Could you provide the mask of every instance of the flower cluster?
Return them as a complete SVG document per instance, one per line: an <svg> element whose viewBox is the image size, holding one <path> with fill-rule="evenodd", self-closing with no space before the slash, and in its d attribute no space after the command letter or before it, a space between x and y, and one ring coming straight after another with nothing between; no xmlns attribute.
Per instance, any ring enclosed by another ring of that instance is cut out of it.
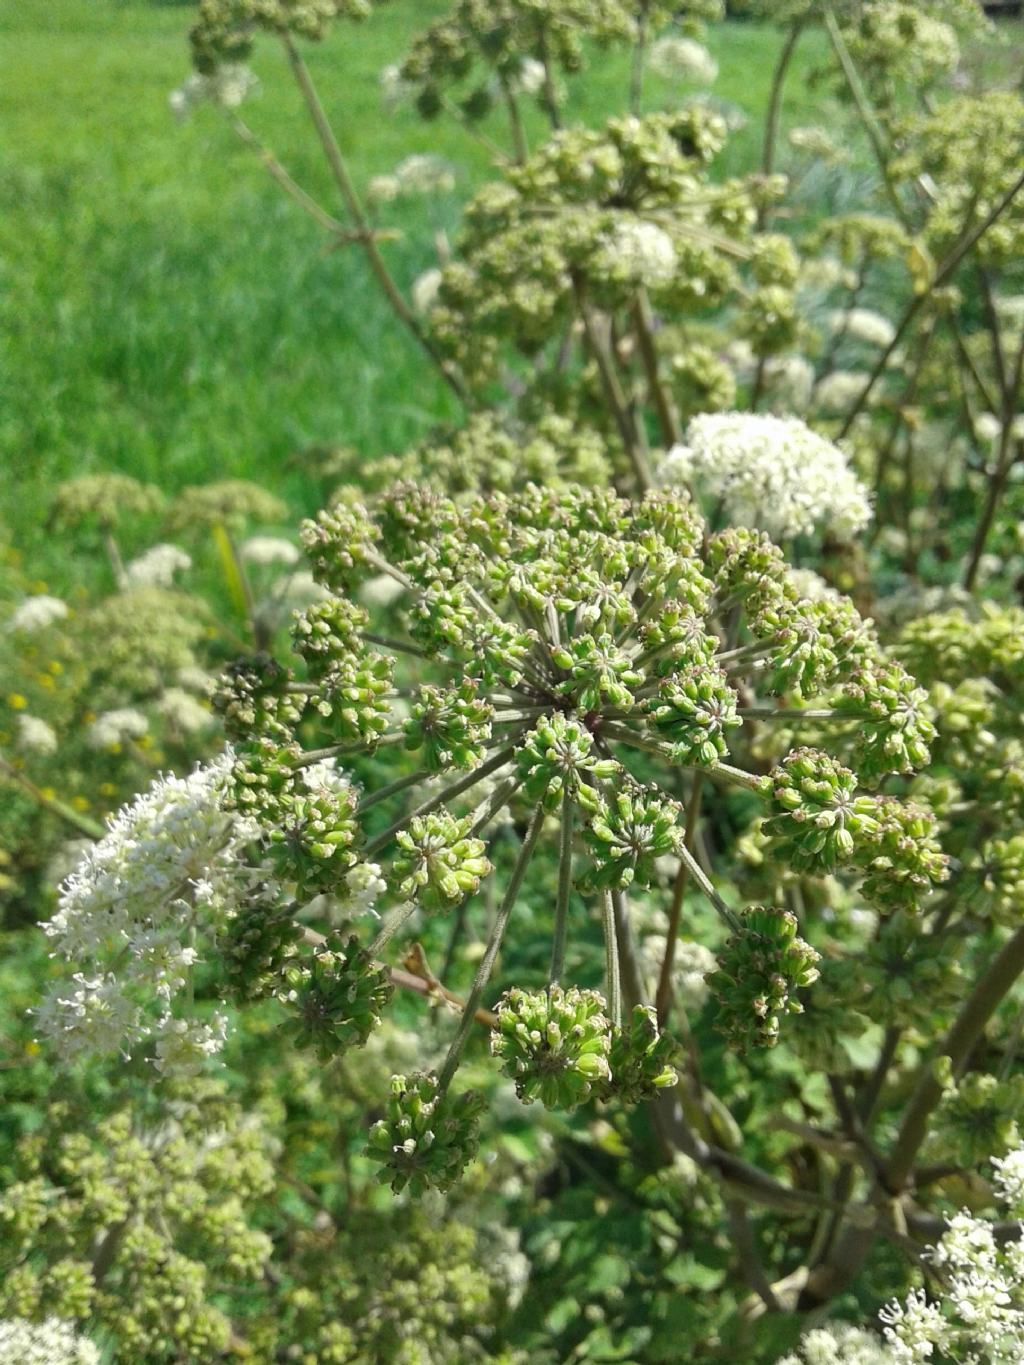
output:
<svg viewBox="0 0 1024 1365"><path fill-rule="evenodd" d="M671 1049L645 1013L620 1026L617 1008L559 981L569 896L574 893L604 906L610 1001L619 999L617 958L607 925L629 917L628 893L654 885L664 864L693 858L683 845L684 807L651 773L681 768L763 796L769 803L768 835L783 863L809 874L847 868L877 901L916 905L946 873L932 823L914 807L858 789L856 774L819 749L798 749L764 780L729 763L730 749L744 753L739 689L805 696L856 683L859 710L817 712L856 729L868 778L908 766L906 746L871 742L889 714L871 684L893 667L849 602L836 595L800 600L779 551L760 535L732 529L709 538L686 496L662 490L632 504L605 491L539 489L454 501L430 488L400 482L368 505L340 501L304 526L303 538L327 597L295 618L296 672L264 656L240 662L223 679L218 703L235 747L231 778L235 803L259 826L259 839L286 887L348 901L352 877L365 870L398 925L414 910L437 917L471 903L500 857L490 838L498 816L527 831L504 893L487 959L492 962L547 819L558 818L560 869L549 991L514 990L504 997L494 1048L525 1097L573 1106L593 1092L633 1099L668 1080ZM739 923L699 867L700 883L734 935L718 980L732 979L728 1033L739 1041L774 1042L780 1016L797 1008L796 992L812 981L815 955L782 912L757 911ZM273 984L270 993L300 1000L298 1032L325 1052L366 1038L386 994L386 979L353 941L341 954L332 946L298 997ZM241 935L254 945L253 972L295 978L292 936L261 927L284 921L265 917ZM396 774L359 798L333 762L364 754ZM364 584L383 575L396 583L400 597L375 612L356 603ZM435 1098L444 1105L462 1038ZM767 704L745 708L760 720L776 712ZM398 801L388 822L377 815L382 802Z"/></svg>
<svg viewBox="0 0 1024 1365"><path fill-rule="evenodd" d="M386 88L414 99L420 114L428 118L438 115L447 100L455 98L464 117L482 119L499 99L525 94L538 95L550 109L560 99L554 81L555 73L579 71L588 39L602 45L632 40L639 30L636 8L620 0L459 0L448 13L417 37L403 61L387 71ZM687 0L683 6L669 6L658 0L645 8L646 23L657 30L676 13L692 27L700 20L721 17L721 0Z"/></svg>
<svg viewBox="0 0 1024 1365"><path fill-rule="evenodd" d="M774 908L754 907L746 911L737 930L718 953L718 968L709 977L709 986L718 1006L717 1026L741 1050L751 1046L773 1046L778 1040L781 1014L802 1012L796 992L817 980L819 954L798 936L798 922L790 912Z"/></svg>
<svg viewBox="0 0 1024 1365"><path fill-rule="evenodd" d="M10 1365L100 1365L100 1350L92 1343L77 1333L73 1326L57 1318L50 1317L37 1324L22 1318L0 1320L0 1357Z"/></svg>
<svg viewBox="0 0 1024 1365"><path fill-rule="evenodd" d="M999 1243L993 1225L965 1210L948 1218L948 1228L938 1243L925 1253L927 1266L937 1282L939 1294L933 1298L922 1288L911 1290L904 1300L894 1299L879 1314L895 1365L910 1365L938 1358L1000 1362L1010 1362L1018 1358L1024 1326L1024 1269L1020 1237ZM1019 1214L1017 1173L1021 1161L1019 1150L997 1166L997 1187L1004 1201L1010 1200L1012 1213Z"/></svg>
<svg viewBox="0 0 1024 1365"><path fill-rule="evenodd" d="M435 1075L393 1076L386 1116L377 1122L370 1132L367 1155L382 1164L381 1176L397 1194L408 1186L415 1195L430 1187L444 1192L455 1183L477 1151L479 1117L486 1105L485 1098L472 1090L453 1097L441 1090Z"/></svg>
<svg viewBox="0 0 1024 1365"><path fill-rule="evenodd" d="M670 450L658 472L660 484L694 486L714 504L721 502L729 523L756 527L781 540L825 530L840 539L851 539L865 527L872 516L867 492L840 449L798 419L735 413L715 413L693 418L687 430L684 444Z"/></svg>
<svg viewBox="0 0 1024 1365"><path fill-rule="evenodd" d="M491 1050L501 1061L504 1072L515 1081L517 1095L528 1104L537 1098L548 1108L573 1109L611 1079L609 1064L610 1031L605 1001L597 992L552 986L548 991L528 992L518 989L505 993L498 1006L498 1023L492 1035Z"/></svg>
<svg viewBox="0 0 1024 1365"><path fill-rule="evenodd" d="M314 40L322 39L335 19L361 20L371 12L371 0L201 0L197 19L190 32L193 60L199 74L213 78L225 66L233 71L250 56L255 32L262 30L274 34L287 34Z"/></svg>
<svg viewBox="0 0 1024 1365"><path fill-rule="evenodd" d="M742 280L741 262L750 260L750 287L744 296L744 327L757 354L772 354L790 343L795 325L791 290L797 273L795 253L784 238L756 232L757 207L773 187L742 182L712 183L706 168L725 142L726 130L722 118L697 104L676 113L612 119L602 130L562 130L521 165L508 168L504 180L485 187L467 207L459 257L443 267L429 321L438 345L471 377L485 378L494 366L498 344L506 340L531 357L562 334L577 310L635 308L640 292L665 314L692 313L719 305ZM588 344L592 353L598 343L592 326Z"/></svg>
<svg viewBox="0 0 1024 1365"><path fill-rule="evenodd" d="M33 1327L0 1322L4 1360L46 1361L46 1365L92 1365L100 1356L74 1332L87 1328L116 1343L109 1358L119 1363L158 1358L168 1339L195 1358L211 1359L228 1346L233 1326L217 1301L226 1289L258 1279L270 1259L271 1239L249 1222L251 1204L273 1188L272 1141L263 1127L212 1087L193 1088L191 1096L172 1104L156 1124L131 1108L119 1108L97 1120L86 1118L69 1104L57 1104L48 1112L46 1130L24 1136L13 1153L12 1176L0 1198L0 1313L8 1319L28 1319ZM29 1345L50 1346L52 1354L30 1354Z"/></svg>
<svg viewBox="0 0 1024 1365"><path fill-rule="evenodd" d="M184 778L166 777L111 819L107 834L90 849L61 889L56 915L44 926L58 954L77 968L70 981L59 981L36 1013L38 1028L67 1058L94 1051L126 1051L145 1038L154 1042L161 1070L191 1071L223 1044L225 1019L218 1013L208 1023L181 1017L174 1008L185 997L197 959L196 937L225 923L248 876L242 854L249 831L224 808L231 757L227 756Z"/></svg>

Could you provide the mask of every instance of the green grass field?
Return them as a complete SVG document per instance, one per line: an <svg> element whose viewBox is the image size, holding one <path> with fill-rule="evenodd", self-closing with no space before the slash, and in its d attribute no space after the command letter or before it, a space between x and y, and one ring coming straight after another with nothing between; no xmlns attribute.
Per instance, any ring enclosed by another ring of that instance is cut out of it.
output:
<svg viewBox="0 0 1024 1365"><path fill-rule="evenodd" d="M321 232L284 196L216 112L206 108L183 126L169 114L168 94L187 74L190 6L129 0L0 0L0 44L5 56L0 102L3 154L0 164L0 469L0 520L47 573L64 573L43 539L42 522L53 483L85 469L119 469L173 488L223 476L248 476L285 495L297 512L310 510L314 485L291 456L311 442L345 443L372 455L401 447L454 411L450 400L381 302L353 249L324 253ZM309 51L309 62L360 184L417 149L438 152L459 166L459 190L443 203L418 203L397 216L406 237L387 248L397 277L406 284L430 261L433 232L456 225L458 203L488 173L487 154L453 123L423 124L412 111L386 112L379 96L378 72L441 5L437 0L396 0L362 27L338 26L328 43ZM253 60L263 88L244 116L298 178L334 209L332 190L280 51L265 39ZM763 109L778 39L772 31L737 24L714 33L711 43L723 69L714 94L750 112ZM626 78L625 58L597 53L584 80L586 106L570 105L569 118L619 108ZM736 134L722 165L731 172L756 164L760 132L752 123ZM815 109L796 71L787 113L805 120ZM652 80L650 101L664 100L670 92Z"/></svg>

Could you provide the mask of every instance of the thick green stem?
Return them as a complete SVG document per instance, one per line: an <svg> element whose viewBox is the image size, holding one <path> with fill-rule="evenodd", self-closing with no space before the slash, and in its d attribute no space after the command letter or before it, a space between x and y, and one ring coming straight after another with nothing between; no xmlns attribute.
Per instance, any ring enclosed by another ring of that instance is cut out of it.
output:
<svg viewBox="0 0 1024 1365"><path fill-rule="evenodd" d="M325 211L317 201L298 185L277 158L258 138L238 115L232 115L228 120L235 133L260 159L271 176L300 207L320 226L335 236L345 232L344 224Z"/></svg>
<svg viewBox="0 0 1024 1365"><path fill-rule="evenodd" d="M667 448L678 444L682 437L680 421L672 396L661 376L658 357L654 339L654 321L649 301L645 291L640 289L632 309L638 345L647 381L648 390L657 414L663 443Z"/></svg>
<svg viewBox="0 0 1024 1365"><path fill-rule="evenodd" d="M395 909L384 922L369 946L367 951L371 957L376 957L411 917L419 907L415 904L410 902Z"/></svg>
<svg viewBox="0 0 1024 1365"><path fill-rule="evenodd" d="M411 786L416 785L428 779L431 775L429 770L423 769L397 779L383 787L376 790L370 795L363 798L359 803L357 809L357 814L361 814L375 805L386 800Z"/></svg>
<svg viewBox="0 0 1024 1365"><path fill-rule="evenodd" d="M889 200L898 219L905 225L909 225L907 211L899 197L891 171L884 137L838 23L831 8L826 8L824 15L826 29L849 90L872 147Z"/></svg>
<svg viewBox="0 0 1024 1365"><path fill-rule="evenodd" d="M609 350L600 335L596 319L587 299L584 283L579 276L573 275L573 282L578 310L582 319L588 348L597 366L603 389L631 465L639 492L647 492L653 485L652 475L634 425L633 419Z"/></svg>
<svg viewBox="0 0 1024 1365"><path fill-rule="evenodd" d="M647 1003L648 995L642 972L628 907L627 892L617 889L612 892L612 901L619 967L620 986L622 994L622 1008L630 1010L636 1005Z"/></svg>
<svg viewBox="0 0 1024 1365"><path fill-rule="evenodd" d="M966 1060L990 1019L1024 970L1024 927L1021 927L1004 945L979 980L939 1049L939 1055L950 1058L954 1074L959 1074ZM891 1192L899 1192L906 1183L921 1145L926 1135L928 1120L941 1098L943 1089L930 1060L926 1062L910 1104L905 1113L896 1141L885 1167L885 1183Z"/></svg>

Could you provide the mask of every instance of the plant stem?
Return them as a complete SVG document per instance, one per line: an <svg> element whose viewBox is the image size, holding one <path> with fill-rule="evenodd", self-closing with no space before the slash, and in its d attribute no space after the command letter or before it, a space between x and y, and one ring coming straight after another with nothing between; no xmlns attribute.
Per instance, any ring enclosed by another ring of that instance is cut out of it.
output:
<svg viewBox="0 0 1024 1365"><path fill-rule="evenodd" d="M622 1014L621 1003L621 984L618 949L613 899L611 890L605 890L602 897L603 907L603 926L606 960L606 995L608 1003L608 1016L613 1026L620 1027Z"/></svg>
<svg viewBox="0 0 1024 1365"><path fill-rule="evenodd" d="M320 226L334 235L344 233L344 225L330 214L311 196L297 184L281 163L240 117L234 115L227 119L235 133L260 159L271 176L300 207Z"/></svg>
<svg viewBox="0 0 1024 1365"><path fill-rule="evenodd" d="M775 156L780 126L784 86L793 57L806 20L801 17L791 25L777 61L773 75L765 125L762 158L762 173L766 179L774 174ZM769 205L764 204L758 210L758 226L763 229L767 225L771 211Z"/></svg>
<svg viewBox="0 0 1024 1365"><path fill-rule="evenodd" d="M648 994L642 973L629 911L627 891L615 889L612 896L620 974L623 1010L631 1010L635 1005L647 1003Z"/></svg>
<svg viewBox="0 0 1024 1365"><path fill-rule="evenodd" d="M560 983L564 968L567 934L568 911L572 881L572 849L574 814L574 803L566 787L562 797L559 854L558 883L549 977L549 985L556 985Z"/></svg>
<svg viewBox="0 0 1024 1365"><path fill-rule="evenodd" d="M426 780L431 776L429 770L423 769L413 773L397 779L383 787L376 790L370 795L363 798L358 804L356 814L361 814L375 805L408 788Z"/></svg>
<svg viewBox="0 0 1024 1365"><path fill-rule="evenodd" d="M682 435L679 416L671 395L660 375L658 357L654 340L654 321L646 291L640 289L633 304L632 311L639 349L647 380L648 389L656 411L664 445L668 448L679 443Z"/></svg>
<svg viewBox="0 0 1024 1365"><path fill-rule="evenodd" d="M371 957L376 957L410 918L415 911L419 908L413 901L395 909L387 918L370 944L367 950Z"/></svg>
<svg viewBox="0 0 1024 1365"><path fill-rule="evenodd" d="M125 587L127 580L124 564L117 542L109 525L104 524L102 533L104 546L108 557L117 589L121 590Z"/></svg>
<svg viewBox="0 0 1024 1365"><path fill-rule="evenodd" d="M44 809L60 818L80 833L96 841L106 834L103 826L55 798L47 796L31 779L21 772L2 755L0 755L0 774L20 786Z"/></svg>
<svg viewBox="0 0 1024 1365"><path fill-rule="evenodd" d="M649 0L641 0L640 11L637 20L636 40L632 50L629 93L629 109L631 114L640 115L643 98L643 89L649 33Z"/></svg>
<svg viewBox="0 0 1024 1365"><path fill-rule="evenodd" d="M680 856L683 862L688 865L689 874L705 895L720 916L733 933L739 932L740 926L735 916L722 899L692 853L684 843L680 847Z"/></svg>
<svg viewBox="0 0 1024 1365"><path fill-rule="evenodd" d="M387 844L414 819L427 815L438 807L469 789L509 760L514 750L514 746L507 746L484 763L396 821L380 834L368 842L363 853L364 858L370 858Z"/></svg>
<svg viewBox="0 0 1024 1365"><path fill-rule="evenodd" d="M667 932L665 953L660 968L655 998L655 1003L659 1028L665 1027L672 1001L672 978L681 913L690 874L690 865L681 859L674 885ZM684 845L692 852L700 815L703 794L704 780L703 774L697 773L694 778L687 807Z"/></svg>
<svg viewBox="0 0 1024 1365"><path fill-rule="evenodd" d="M646 493L653 485L652 476L644 453L641 447L625 397L609 351L600 337L595 317L587 299L584 283L580 277L573 273L573 284L578 309L583 322L588 348L597 366L604 391L632 467L638 490Z"/></svg>
<svg viewBox="0 0 1024 1365"><path fill-rule="evenodd" d="M737 707L736 714L743 718L774 719L808 719L821 720L833 719L846 720L854 718L833 708L775 708L764 705L753 705L748 707Z"/></svg>
<svg viewBox="0 0 1024 1365"><path fill-rule="evenodd" d="M398 288L379 250L373 229L366 216L335 135L321 103L308 69L288 33L284 32L281 36L290 66L318 135L330 169L348 213L356 229L356 237L384 294L396 315L437 369L460 402L468 404L469 396L462 380L436 349Z"/></svg>
<svg viewBox="0 0 1024 1365"><path fill-rule="evenodd" d="M707 771L712 775L719 775L736 784L760 794L762 779L756 775L747 773L728 764L719 763Z"/></svg>
<svg viewBox="0 0 1024 1365"><path fill-rule="evenodd" d="M912 298L897 326L892 340L879 357L867 383L844 422L839 434L839 439L846 437L864 407L909 327L933 292L942 286L952 276L963 260L1006 209L1024 186L1024 171L980 222L963 234L938 267L926 288Z"/></svg>
<svg viewBox="0 0 1024 1365"><path fill-rule="evenodd" d="M517 100L508 77L505 73L501 71L499 78L509 117L509 121L516 161L521 165L525 162L528 156L528 150L524 128Z"/></svg>
<svg viewBox="0 0 1024 1365"><path fill-rule="evenodd" d="M360 632L361 638L369 643L376 644L393 651L404 653L417 657L427 659L431 657L425 650L413 644L397 640L391 637L384 636L366 631Z"/></svg>
<svg viewBox="0 0 1024 1365"><path fill-rule="evenodd" d="M955 1075L959 1075L972 1049L992 1016L1024 970L1024 926L1005 943L979 979L939 1049L939 1055L949 1057ZM885 1166L885 1183L890 1192L897 1193L903 1188L927 1132L928 1119L941 1098L943 1091L930 1059L925 1061L917 1087L906 1111L894 1146Z"/></svg>
<svg viewBox="0 0 1024 1365"><path fill-rule="evenodd" d="M824 12L824 21L829 38L861 120L863 124L880 170L887 195L897 217L903 225L908 225L908 213L899 197L892 175L882 132L863 86L861 79L831 7L827 5Z"/></svg>
<svg viewBox="0 0 1024 1365"><path fill-rule="evenodd" d="M439 1076L438 1092L441 1097L446 1093L456 1070L484 990L491 977L507 924L543 825L545 814L542 804L538 803L494 921L489 938L455 1036L451 1044Z"/></svg>
<svg viewBox="0 0 1024 1365"><path fill-rule="evenodd" d="M519 786L517 777L511 776L499 785L482 811L473 822L470 831L471 836L479 836L491 821L509 800Z"/></svg>

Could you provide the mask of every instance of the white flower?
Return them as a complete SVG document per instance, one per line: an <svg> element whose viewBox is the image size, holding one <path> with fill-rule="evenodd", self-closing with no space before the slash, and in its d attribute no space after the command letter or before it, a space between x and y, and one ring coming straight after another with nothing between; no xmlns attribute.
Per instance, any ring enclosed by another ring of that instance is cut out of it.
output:
<svg viewBox="0 0 1024 1365"><path fill-rule="evenodd" d="M69 613L69 608L63 600L49 595L41 594L25 598L19 605L9 620L7 628L12 631L22 631L26 632L42 630L59 620L66 618Z"/></svg>
<svg viewBox="0 0 1024 1365"><path fill-rule="evenodd" d="M928 1302L924 1289L910 1291L904 1304L894 1299L879 1312L879 1320L885 1325L885 1337L899 1365L923 1365L933 1359L936 1345L945 1341L948 1334L947 1324L939 1306Z"/></svg>
<svg viewBox="0 0 1024 1365"><path fill-rule="evenodd" d="M259 80L248 67L237 63L224 63L211 73L204 74L193 72L168 96L171 112L180 120L187 118L195 108L204 103L212 103L226 109L234 109L259 88Z"/></svg>
<svg viewBox="0 0 1024 1365"><path fill-rule="evenodd" d="M801 599L813 601L822 601L826 600L837 601L842 600L842 594L835 589L820 575L812 569L791 567L787 568L787 578Z"/></svg>
<svg viewBox="0 0 1024 1365"><path fill-rule="evenodd" d="M227 1034L227 1017L216 1011L211 1023L168 1017L160 1021L156 1047L155 1068L166 1076L172 1074L178 1078L196 1075L206 1060L223 1049Z"/></svg>
<svg viewBox="0 0 1024 1365"><path fill-rule="evenodd" d="M813 396L814 402L824 413L840 415L851 409L861 396L869 381L869 375L863 372L837 370L826 376L816 385Z"/></svg>
<svg viewBox="0 0 1024 1365"><path fill-rule="evenodd" d="M878 1314L897 1365L924 1365L938 1358L999 1365L1018 1365L1021 1359L1020 1343L1024 1338L1024 1246L1019 1237L1004 1244L998 1243L993 1225L965 1210L947 1218L947 1229L938 1244L923 1253L935 1268L936 1300L930 1301L922 1288L911 1291L903 1302L894 1299ZM1024 1149L1019 1148L1001 1159L993 1159L998 1197L1013 1209L1019 1208L1024 1185Z"/></svg>
<svg viewBox="0 0 1024 1365"><path fill-rule="evenodd" d="M407 101L412 93L414 88L401 77L401 63L393 63L384 67L380 74L380 81L382 93L385 102L390 108L394 108Z"/></svg>
<svg viewBox="0 0 1024 1365"><path fill-rule="evenodd" d="M345 878L346 890L345 904L348 912L354 915L369 914L378 915L375 906L380 896L386 892L388 883L383 879L380 865L370 862L360 862L347 873Z"/></svg>
<svg viewBox="0 0 1024 1365"><path fill-rule="evenodd" d="M765 362L764 375L772 406L782 413L804 412L809 407L814 387L814 365L802 355L771 357Z"/></svg>
<svg viewBox="0 0 1024 1365"><path fill-rule="evenodd" d="M515 1308L522 1301L530 1275L531 1265L529 1259L521 1250L519 1230L497 1225L491 1231L490 1266L495 1276L504 1283L509 1306Z"/></svg>
<svg viewBox="0 0 1024 1365"><path fill-rule="evenodd" d="M662 485L693 483L715 501L721 501L731 523L759 528L780 540L812 533L816 527L826 528L839 538L850 539L866 526L871 516L868 495L840 449L797 419L755 414L702 414L691 421L686 433L686 444L670 449L657 474Z"/></svg>
<svg viewBox="0 0 1024 1365"><path fill-rule="evenodd" d="M185 734L199 733L211 727L214 718L210 710L199 702L193 694L181 688L167 688L155 702L156 710L170 723Z"/></svg>
<svg viewBox="0 0 1024 1365"><path fill-rule="evenodd" d="M427 270L420 274L412 285L411 294L413 305L417 312L424 314L430 311L436 301L443 278L442 270L435 267Z"/></svg>
<svg viewBox="0 0 1024 1365"><path fill-rule="evenodd" d="M978 415L973 422L975 436L978 440L993 443L999 439L1002 431L1002 422L995 414L987 412Z"/></svg>
<svg viewBox="0 0 1024 1365"><path fill-rule="evenodd" d="M335 758L329 757L303 767L301 771L301 778L309 791L341 792L350 789L353 785L351 777L338 766Z"/></svg>
<svg viewBox="0 0 1024 1365"><path fill-rule="evenodd" d="M800 268L800 283L805 288L821 290L828 290L838 287L852 288L856 286L856 276L837 257L826 255L818 257L810 257L802 262Z"/></svg>
<svg viewBox="0 0 1024 1365"><path fill-rule="evenodd" d="M369 183L367 190L368 197L379 202L388 202L402 196L449 192L455 188L455 175L451 166L441 158L428 154L412 154L398 164L390 175L374 177Z"/></svg>
<svg viewBox="0 0 1024 1365"><path fill-rule="evenodd" d="M18 747L23 750L44 754L53 754L58 746L57 734L49 723L40 718L23 713L18 716Z"/></svg>
<svg viewBox="0 0 1024 1365"><path fill-rule="evenodd" d="M676 273L677 255L671 237L657 225L634 217L619 220L608 233L595 258L595 267L615 280L655 287L669 283Z"/></svg>
<svg viewBox="0 0 1024 1365"><path fill-rule="evenodd" d="M838 146L831 136L824 128L817 126L791 128L788 134L789 145L796 150L830 163L835 163L845 159L846 154L842 148Z"/></svg>
<svg viewBox="0 0 1024 1365"><path fill-rule="evenodd" d="M391 175L379 175L370 179L367 188L368 198L378 204L388 203L398 198L401 192L399 183L396 176Z"/></svg>
<svg viewBox="0 0 1024 1365"><path fill-rule="evenodd" d="M667 35L656 42L650 50L649 63L651 70L664 79L685 81L705 85L713 84L718 75L718 64L704 46L692 39L675 35Z"/></svg>
<svg viewBox="0 0 1024 1365"><path fill-rule="evenodd" d="M300 551L292 542L280 537L257 535L245 540L240 547L241 558L248 563L264 566L279 564L289 566L297 563L300 557Z"/></svg>
<svg viewBox="0 0 1024 1365"><path fill-rule="evenodd" d="M242 854L252 832L247 823L225 808L227 777L232 759L230 752L185 778L163 777L108 821L108 833L88 849L78 866L60 888L57 912L43 928L53 942L54 956L70 962L74 973L35 1012L40 1031L66 1055L127 1049L142 1038L167 1039L157 1056L165 1067L187 1047L190 1053L209 1051L223 1034L217 1022L185 1037L170 1011L171 1001L187 987L198 955L197 940L202 933L215 933L233 913L250 877Z"/></svg>
<svg viewBox="0 0 1024 1365"><path fill-rule="evenodd" d="M519 68L512 78L510 84L513 94L536 95L543 89L545 79L545 68L542 62L534 58L526 56L522 60Z"/></svg>
<svg viewBox="0 0 1024 1365"><path fill-rule="evenodd" d="M204 696L209 695L215 680L207 671L196 665L188 665L178 670L177 681L181 687L191 692Z"/></svg>
<svg viewBox="0 0 1024 1365"><path fill-rule="evenodd" d="M996 1173L994 1182L1000 1198L1013 1212L1024 1209L1024 1148L1017 1148L1001 1158L993 1158L992 1165Z"/></svg>
<svg viewBox="0 0 1024 1365"><path fill-rule="evenodd" d="M78 1334L73 1324L51 1316L39 1324L20 1318L0 1320L0 1360L5 1365L100 1365L100 1350L91 1342Z"/></svg>
<svg viewBox="0 0 1024 1365"><path fill-rule="evenodd" d="M167 587L171 585L176 573L191 568L192 560L188 554L175 545L163 543L154 546L125 565L124 586L131 588L148 587Z"/></svg>
<svg viewBox="0 0 1024 1365"><path fill-rule="evenodd" d="M847 310L833 310L828 314L827 321L831 332L848 336L880 349L885 349L895 340L896 329L887 317L873 310L864 308L852 308Z"/></svg>
<svg viewBox="0 0 1024 1365"><path fill-rule="evenodd" d="M870 1331L850 1325L838 1323L809 1330L801 1339L797 1352L783 1357L777 1365L892 1365L893 1357L879 1337Z"/></svg>
<svg viewBox="0 0 1024 1365"><path fill-rule="evenodd" d="M124 1052L144 1035L139 1007L126 996L117 978L110 973L92 977L76 971L69 980L54 987L35 1010L35 1017L41 1034L52 1042L62 1057L69 1061L94 1052L107 1053Z"/></svg>
<svg viewBox="0 0 1024 1365"><path fill-rule="evenodd" d="M54 888L58 886L72 873L94 841L90 838L81 837L66 840L60 844L47 863L45 875L47 885Z"/></svg>
<svg viewBox="0 0 1024 1365"><path fill-rule="evenodd" d="M149 719L140 711L134 708L118 708L100 714L89 726L86 732L86 740L93 748L109 748L129 740L140 738L149 732Z"/></svg>

